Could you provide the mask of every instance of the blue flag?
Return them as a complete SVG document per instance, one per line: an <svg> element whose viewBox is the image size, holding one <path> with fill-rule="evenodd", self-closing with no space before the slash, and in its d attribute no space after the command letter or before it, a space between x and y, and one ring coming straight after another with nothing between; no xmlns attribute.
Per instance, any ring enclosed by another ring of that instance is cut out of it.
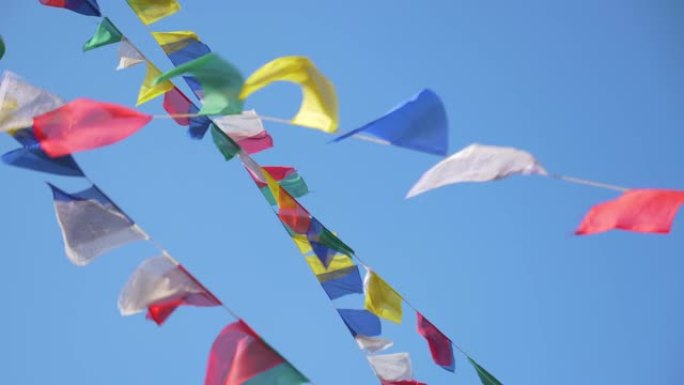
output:
<svg viewBox="0 0 684 385"><path fill-rule="evenodd" d="M22 168L64 176L70 176L83 177L84 174L72 156L66 156L54 158L49 157L40 147L35 137L30 129L23 129L14 133L13 136L24 147L8 152L2 156L2 161L6 164Z"/></svg>
<svg viewBox="0 0 684 385"><path fill-rule="evenodd" d="M373 337L381 334L381 325L380 320L378 317L366 310L346 309L337 309L340 315L353 336L362 335L360 336Z"/></svg>
<svg viewBox="0 0 684 385"><path fill-rule="evenodd" d="M317 276L322 287L332 301L333 300L349 294L363 294L363 283L359 271L358 266L351 266L351 267L323 274Z"/></svg>

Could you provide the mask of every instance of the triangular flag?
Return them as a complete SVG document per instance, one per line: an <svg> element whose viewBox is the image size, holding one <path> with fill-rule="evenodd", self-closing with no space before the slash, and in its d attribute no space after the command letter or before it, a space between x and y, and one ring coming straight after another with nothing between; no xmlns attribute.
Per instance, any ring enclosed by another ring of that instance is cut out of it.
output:
<svg viewBox="0 0 684 385"><path fill-rule="evenodd" d="M127 0L128 4L146 26L171 15L179 11L181 7L177 0Z"/></svg>
<svg viewBox="0 0 684 385"><path fill-rule="evenodd" d="M39 0L44 5L68 9L74 12L82 14L88 16L101 16L97 0Z"/></svg>
<svg viewBox="0 0 684 385"><path fill-rule="evenodd" d="M373 337L381 335L381 324L379 318L367 310L347 309L337 309L339 314L351 333L354 337L359 336Z"/></svg>
<svg viewBox="0 0 684 385"><path fill-rule="evenodd" d="M467 357L472 366L476 369L478 375L483 385L501 385L503 384L478 364L471 358Z"/></svg>
<svg viewBox="0 0 684 385"><path fill-rule="evenodd" d="M239 146L229 137L222 131L212 124L211 127L211 134L215 145L224 157L225 160L228 161L232 159L236 155L240 152Z"/></svg>
<svg viewBox="0 0 684 385"><path fill-rule="evenodd" d="M122 41L123 37L122 33L118 29L106 16L99 24L95 33L83 46L83 52L88 51L100 47Z"/></svg>
<svg viewBox="0 0 684 385"><path fill-rule="evenodd" d="M331 300L333 300L349 294L363 294L363 284L358 267L353 262L350 258L344 255L337 255L331 262L326 269L317 256L309 256L305 258L307 262L321 284L321 285Z"/></svg>
<svg viewBox="0 0 684 385"><path fill-rule="evenodd" d="M64 104L63 100L56 96L44 90L34 86L26 82L17 75L9 71L4 71L0 85L0 131L5 131L23 128L27 128L32 126L34 117L56 109Z"/></svg>
<svg viewBox="0 0 684 385"><path fill-rule="evenodd" d="M175 88L173 84L169 81L165 81L157 83L155 81L161 74L161 72L155 65L148 61L147 62L147 68L145 78L140 88L136 105L139 106L147 102L167 93Z"/></svg>
<svg viewBox="0 0 684 385"><path fill-rule="evenodd" d="M377 337L369 337L358 335L355 338L355 339L360 349L368 353L376 353L385 350L394 345L394 342L388 339Z"/></svg>
<svg viewBox="0 0 684 385"><path fill-rule="evenodd" d="M434 362L446 370L453 372L454 370L455 362L453 354L453 348L451 340L447 337L437 328L431 323L420 313L416 311L417 319L417 330L419 334L425 338L428 343L431 353Z"/></svg>
<svg viewBox="0 0 684 385"><path fill-rule="evenodd" d="M139 51L129 40L125 38L122 38L119 50L119 63L116 70L122 70L144 62L146 61L145 57Z"/></svg>
<svg viewBox="0 0 684 385"><path fill-rule="evenodd" d="M74 159L70 156L52 158L45 154L41 148L31 129L21 129L11 133L12 137L24 146L23 147L9 152L2 156L2 161L7 164L17 167L64 176L84 177L84 173Z"/></svg>
<svg viewBox="0 0 684 385"><path fill-rule="evenodd" d="M401 323L402 317L402 304L403 300L401 296L386 282L376 273L368 268L364 282L365 296L365 308L380 317L396 323Z"/></svg>

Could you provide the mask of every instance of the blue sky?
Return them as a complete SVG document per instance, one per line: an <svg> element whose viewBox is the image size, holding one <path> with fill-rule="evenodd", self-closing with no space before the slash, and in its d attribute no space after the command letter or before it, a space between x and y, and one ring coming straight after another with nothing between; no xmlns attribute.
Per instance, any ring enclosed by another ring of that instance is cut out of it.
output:
<svg viewBox="0 0 684 385"><path fill-rule="evenodd" d="M444 100L451 121L451 152L474 142L518 147L532 152L549 171L633 187L684 188L681 175L684 110L684 7L677 0L531 1L386 1L362 2L278 1L182 1L183 11L150 27L157 31L193 29L207 44L247 74L278 55L308 55L337 86L343 132L373 119L426 86L436 91ZM574 237L572 232L591 205L616 197L616 193L537 177L518 177L495 183L451 186L405 201L402 196L439 157L352 140L332 145L325 133L269 123L277 147L256 157L262 164L296 166L313 192L301 201L457 343L506 384L682 384L684 371L679 360L684 352L682 225L679 217L670 236L616 232L590 237ZM237 161L225 163L209 141L193 142L172 121L156 121L129 139L111 147L76 155L86 172L139 224L318 385L375 383L375 378L308 268ZM141 243L108 254L86 268L77 268L66 260L46 180L72 191L86 186L81 182L0 166L2 214L0 251L4 264L0 383L45 384L202 384L210 342L231 318L219 309L182 308L161 328L139 317L121 318L116 307L117 294L134 268L156 250ZM144 68L115 72L117 49L110 46L84 54L80 48L95 30L97 20L29 1L5 0L0 11L0 30L8 49L0 65L67 99L86 97L133 106ZM402 329L389 329L401 349L411 353L417 378L431 384L479 384L476 374L459 355L454 376L431 364L426 344L414 333L414 317L408 314ZM101 1L103 12L163 70L171 65L124 1ZM294 85L279 84L255 95L248 103L260 113L280 117L295 115L300 93ZM142 106L147 113L163 113L159 100ZM3 153L17 146L8 136L0 140Z"/></svg>

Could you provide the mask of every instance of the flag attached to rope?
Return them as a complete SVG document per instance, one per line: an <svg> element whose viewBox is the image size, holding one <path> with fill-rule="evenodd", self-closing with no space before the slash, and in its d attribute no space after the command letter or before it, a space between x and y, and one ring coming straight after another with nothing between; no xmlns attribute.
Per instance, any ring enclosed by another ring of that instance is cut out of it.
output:
<svg viewBox="0 0 684 385"><path fill-rule="evenodd" d="M49 6L68 9L74 12L88 16L102 16L98 5L97 0L40 0L41 4Z"/></svg>
<svg viewBox="0 0 684 385"><path fill-rule="evenodd" d="M94 185L85 190L69 194L52 185L48 185L52 188L55 210L64 240L66 255L74 264L81 266L87 265L100 255L114 249L135 241L148 239L146 234L123 212Z"/></svg>
<svg viewBox="0 0 684 385"><path fill-rule="evenodd" d="M382 117L371 122L359 128L333 139L336 142L357 134L370 134L380 141L391 145L443 156L447 155L449 138L448 131L448 121L446 111L442 102L438 95L429 89L422 90L410 100L396 107Z"/></svg>
<svg viewBox="0 0 684 385"><path fill-rule="evenodd" d="M291 195L297 198L306 195L308 192L308 187L302 177L298 174L297 170L291 167L271 166L263 166L262 168L266 171ZM264 196L272 206L277 204L268 186L268 184L260 181L253 171L248 168L247 169Z"/></svg>
<svg viewBox="0 0 684 385"><path fill-rule="evenodd" d="M368 353L376 353L387 349L394 345L394 342L388 339L377 337L369 337L358 335L355 338L355 339L360 349Z"/></svg>
<svg viewBox="0 0 684 385"><path fill-rule="evenodd" d="M216 147L223 156L226 161L231 160L235 156L239 154L240 148L231 138L218 128L212 124L211 129L212 138Z"/></svg>
<svg viewBox="0 0 684 385"><path fill-rule="evenodd" d="M334 86L316 67L308 58L299 56L289 56L278 58L266 64L254 72L246 81L240 97L245 99L255 92L275 81L289 81L301 86L303 97L299 111L292 120L293 124L319 129L328 133L333 133L337 130L339 122L338 111L338 101Z"/></svg>
<svg viewBox="0 0 684 385"><path fill-rule="evenodd" d="M407 194L406 198L410 198L420 194L446 185L465 182L481 182L497 180L515 174L527 175L532 174L546 175L546 171L530 153L513 148L472 144L438 163L422 175L418 181Z"/></svg>
<svg viewBox="0 0 684 385"><path fill-rule="evenodd" d="M139 106L160 96L166 94L166 93L175 89L174 85L169 81L165 81L157 83L155 81L161 74L161 72L155 65L148 61L146 61L147 66L145 78L140 88L136 105Z"/></svg>
<svg viewBox="0 0 684 385"><path fill-rule="evenodd" d="M317 219L312 217L310 223L309 227L306 233L308 241L311 245L314 252L324 265L327 266L331 258L333 258L337 253L341 253L350 256L354 255L354 251L337 237L334 233L321 224Z"/></svg>
<svg viewBox="0 0 684 385"><path fill-rule="evenodd" d="M586 235L599 233L614 229L618 229L638 232L666 234L670 232L673 221L679 208L684 202L684 191L668 190L641 189L627 191L617 199L594 206L583 220L576 231L576 235Z"/></svg>
<svg viewBox="0 0 684 385"><path fill-rule="evenodd" d="M143 54L127 39L123 37L120 44L119 53L119 63L116 70L122 70L136 65L145 62L146 60Z"/></svg>
<svg viewBox="0 0 684 385"><path fill-rule="evenodd" d="M59 108L34 118L33 129L42 149L51 157L57 157L109 145L122 140L136 132L150 121L152 117L116 104L106 103L85 99L77 99Z"/></svg>
<svg viewBox="0 0 684 385"><path fill-rule="evenodd" d="M410 357L408 353L394 353L396 354L371 355L367 357L370 364L377 377L383 382L404 381L410 381L413 377L413 371Z"/></svg>
<svg viewBox="0 0 684 385"><path fill-rule="evenodd" d="M376 273L369 269L364 280L365 298L365 308L378 316L396 323L401 323L402 317L402 305L403 299L393 288Z"/></svg>
<svg viewBox="0 0 684 385"><path fill-rule="evenodd" d="M483 385L504 385L486 370L477 363L471 358L467 357L470 364L475 368L478 375Z"/></svg>
<svg viewBox="0 0 684 385"><path fill-rule="evenodd" d="M254 110L250 110L234 115L227 115L214 118L213 123L225 133L238 143L243 150L250 154L256 153L273 147L273 140L264 127L260 118Z"/></svg>
<svg viewBox="0 0 684 385"><path fill-rule="evenodd" d="M221 302L180 265L167 256L163 255L151 258L143 262L132 275L119 296L118 306L122 315L127 316L147 310L147 318L160 325L180 306L187 305L205 307L220 306Z"/></svg>
<svg viewBox="0 0 684 385"><path fill-rule="evenodd" d="M338 313L349 330L354 337L358 336L375 337L381 335L381 324L379 318L367 310L349 309L338 309Z"/></svg>
<svg viewBox="0 0 684 385"><path fill-rule="evenodd" d="M201 57L211 52L210 48L205 44L200 41L198 36L193 31L175 31L171 32L152 32L153 37L164 51L175 66L179 66L193 60ZM198 98L202 99L203 95L200 82L194 76L184 76L185 81Z"/></svg>
<svg viewBox="0 0 684 385"><path fill-rule="evenodd" d="M84 43L83 50L85 52L100 47L122 41L123 35L113 23L106 17L99 24L95 33L89 40Z"/></svg>
<svg viewBox="0 0 684 385"><path fill-rule="evenodd" d="M22 144L23 147L9 152L2 156L2 161L6 164L31 170L65 176L83 177L84 173L74 159L70 156L66 156L54 158L49 157L40 147L38 142L33 134L32 129L21 129L11 133L12 137Z"/></svg>
<svg viewBox="0 0 684 385"><path fill-rule="evenodd" d="M336 299L351 294L363 294L363 284L358 267L353 262L347 255L337 255L326 268L317 256L309 256L305 258L307 262L319 281L322 287L331 300Z"/></svg>
<svg viewBox="0 0 684 385"><path fill-rule="evenodd" d="M188 132L191 138L196 139L202 139L212 123L208 117L204 116L196 116L199 110L178 88L174 87L164 94L163 107L168 114L180 125L185 126L189 126Z"/></svg>
<svg viewBox="0 0 684 385"><path fill-rule="evenodd" d="M145 25L148 25L154 23L179 11L181 7L177 0L127 0L128 4Z"/></svg>
<svg viewBox="0 0 684 385"><path fill-rule="evenodd" d="M417 330L419 334L425 338L428 343L431 354L434 362L446 370L454 372L455 362L453 354L453 348L451 340L447 337L437 328L431 323L420 313L416 311L417 319Z"/></svg>
<svg viewBox="0 0 684 385"><path fill-rule="evenodd" d="M64 104L63 100L56 96L44 90L34 86L26 82L19 76L9 71L4 71L0 83L0 131L4 131L32 127L34 117L56 109Z"/></svg>

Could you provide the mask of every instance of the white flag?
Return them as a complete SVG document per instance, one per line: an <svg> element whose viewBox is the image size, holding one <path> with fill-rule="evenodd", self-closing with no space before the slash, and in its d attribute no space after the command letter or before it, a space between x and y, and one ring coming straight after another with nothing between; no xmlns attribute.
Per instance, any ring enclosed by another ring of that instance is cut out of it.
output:
<svg viewBox="0 0 684 385"><path fill-rule="evenodd" d="M65 104L60 98L44 90L27 83L17 75L9 71L5 71L0 82L0 131L6 131L16 129L31 127L33 124L33 118L37 116L53 110Z"/></svg>
<svg viewBox="0 0 684 385"><path fill-rule="evenodd" d="M369 353L374 353L385 350L394 345L394 342L391 340L378 337L370 337L359 335L358 334L355 338L358 345L360 349L365 351Z"/></svg>
<svg viewBox="0 0 684 385"><path fill-rule="evenodd" d="M260 135L265 131L262 121L255 111L256 110L247 110L238 115L224 115L213 118L213 121L217 127L235 141L239 141Z"/></svg>
<svg viewBox="0 0 684 385"><path fill-rule="evenodd" d="M144 56L139 52L137 48L130 43L131 42L124 37L121 41L119 51L119 63L116 70L122 70L144 62L146 61Z"/></svg>
<svg viewBox="0 0 684 385"><path fill-rule="evenodd" d="M367 357L377 377L384 381L394 381L411 380L413 376L411 361L410 357L408 353L395 353L397 354L377 355L372 355Z"/></svg>

